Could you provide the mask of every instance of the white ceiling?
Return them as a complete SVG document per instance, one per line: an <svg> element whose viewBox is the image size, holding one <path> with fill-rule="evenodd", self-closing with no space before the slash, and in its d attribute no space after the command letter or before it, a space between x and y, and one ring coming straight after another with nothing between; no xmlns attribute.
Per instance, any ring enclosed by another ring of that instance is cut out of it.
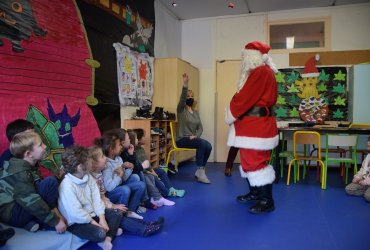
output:
<svg viewBox="0 0 370 250"><path fill-rule="evenodd" d="M235 15L252 13L267 12L273 11L295 9L319 7L347 5L347 4L368 3L370 0L158 0L172 12L178 19L183 20L198 18L212 17L230 15ZM234 8L227 8L230 2L234 4ZM176 7L171 6L173 2L177 3Z"/></svg>

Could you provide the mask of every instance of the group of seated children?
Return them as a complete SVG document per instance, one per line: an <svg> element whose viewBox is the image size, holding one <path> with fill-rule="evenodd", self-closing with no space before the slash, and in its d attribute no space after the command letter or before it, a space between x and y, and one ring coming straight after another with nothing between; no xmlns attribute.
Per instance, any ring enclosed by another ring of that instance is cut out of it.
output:
<svg viewBox="0 0 370 250"><path fill-rule="evenodd" d="M116 129L108 131L94 141L95 146L88 148L82 146L74 145L66 149L62 156L62 167L66 174L59 181L54 175L43 179L40 173L39 162L45 157L46 147L38 134L33 131L33 126L28 127L22 126L11 137L9 150L11 154L3 155L4 162L0 171L0 221L13 227L22 227L31 232L36 232L40 227L45 230L54 230L58 233L63 233L67 230L81 238L96 242L102 249L112 249L112 238L121 235L124 231L137 235L148 236L160 231L163 226L164 218L160 216L156 221L147 222L138 213L146 211L145 207L154 208L174 205L174 202L163 197L170 196L182 197L186 191L175 189L171 184L165 172L160 169L152 169L140 145L144 135L143 130L129 131L122 129ZM14 235L14 230L0 229L0 243L5 244L6 240ZM18 122L10 126L20 127ZM136 150L139 157L134 156ZM139 140L136 135L139 134Z"/></svg>

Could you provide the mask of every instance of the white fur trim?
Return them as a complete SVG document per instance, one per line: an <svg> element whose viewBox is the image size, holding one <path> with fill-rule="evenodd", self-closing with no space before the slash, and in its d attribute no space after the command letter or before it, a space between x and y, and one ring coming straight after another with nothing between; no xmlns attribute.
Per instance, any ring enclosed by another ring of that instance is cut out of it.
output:
<svg viewBox="0 0 370 250"><path fill-rule="evenodd" d="M264 168L260 169L256 171L250 171L246 172L246 176L248 179L251 186L262 186L273 183L275 179L275 171L273 167L274 166L268 165Z"/></svg>
<svg viewBox="0 0 370 250"><path fill-rule="evenodd" d="M319 75L319 73L315 72L317 73L313 72L315 73L304 73L300 75L303 77L318 77Z"/></svg>
<svg viewBox="0 0 370 250"><path fill-rule="evenodd" d="M248 173L244 172L244 170L243 170L241 165L239 165L239 170L242 178L247 178L247 174Z"/></svg>
<svg viewBox="0 0 370 250"><path fill-rule="evenodd" d="M226 107L228 108L225 108L225 122L230 125L230 124L234 123L237 119L233 116L230 110L230 107Z"/></svg>
<svg viewBox="0 0 370 250"><path fill-rule="evenodd" d="M229 132L227 141L227 145L230 147L235 145L235 129L234 124L231 124L229 128Z"/></svg>
<svg viewBox="0 0 370 250"><path fill-rule="evenodd" d="M273 137L269 138L247 137L249 136L235 136L235 131L234 133L234 139L233 137L234 145L231 145L238 148L243 148L261 150L269 150L274 148L278 145L279 141L279 136L277 135ZM232 131L229 131L229 138L230 136L230 132Z"/></svg>

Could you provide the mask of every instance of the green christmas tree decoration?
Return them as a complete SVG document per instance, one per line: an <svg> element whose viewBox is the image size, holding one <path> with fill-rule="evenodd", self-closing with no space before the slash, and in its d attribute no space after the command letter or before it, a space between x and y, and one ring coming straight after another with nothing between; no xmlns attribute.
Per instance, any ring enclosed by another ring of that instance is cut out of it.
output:
<svg viewBox="0 0 370 250"><path fill-rule="evenodd" d="M333 111L333 118L336 119L343 119L344 118L344 114L341 110L337 109L334 113Z"/></svg>
<svg viewBox="0 0 370 250"><path fill-rule="evenodd" d="M280 107L274 112L276 112L276 116L279 117L287 117L287 110L281 107Z"/></svg>
<svg viewBox="0 0 370 250"><path fill-rule="evenodd" d="M299 75L297 74L292 70L291 74L288 76L288 80L286 80L290 83L293 83L297 80Z"/></svg>
<svg viewBox="0 0 370 250"><path fill-rule="evenodd" d="M286 104L285 98L280 95L278 95L277 102L277 104L283 105Z"/></svg>
<svg viewBox="0 0 370 250"><path fill-rule="evenodd" d="M317 87L318 91L321 92L326 92L327 90L327 86L323 83L322 83L318 86Z"/></svg>
<svg viewBox="0 0 370 250"><path fill-rule="evenodd" d="M301 101L302 100L295 95L291 95L289 98L289 100L288 100L291 105L296 105L300 103Z"/></svg>
<svg viewBox="0 0 370 250"><path fill-rule="evenodd" d="M285 74L281 73L283 72L279 72L275 74L276 81L279 83L285 83Z"/></svg>
<svg viewBox="0 0 370 250"><path fill-rule="evenodd" d="M290 117L299 117L299 113L297 109L297 108L294 107L290 112Z"/></svg>
<svg viewBox="0 0 370 250"><path fill-rule="evenodd" d="M340 69L339 72L337 74L333 74L335 75L334 80L343 81L347 80L344 78L346 78L346 74L343 74Z"/></svg>
<svg viewBox="0 0 370 250"><path fill-rule="evenodd" d="M291 86L288 86L288 91L286 92L291 93L297 93L300 91L296 88L295 84L291 84Z"/></svg>
<svg viewBox="0 0 370 250"><path fill-rule="evenodd" d="M333 92L341 94L346 92L345 91L344 85L340 84L337 84L337 85L333 87Z"/></svg>
<svg viewBox="0 0 370 250"><path fill-rule="evenodd" d="M329 76L331 75L327 74L326 74L324 70L322 70L318 79L318 81L322 81L327 82L329 80Z"/></svg>
<svg viewBox="0 0 370 250"><path fill-rule="evenodd" d="M339 96L337 96L334 100L334 105L341 106L345 106L345 103L346 99L342 98Z"/></svg>
<svg viewBox="0 0 370 250"><path fill-rule="evenodd" d="M278 84L278 93L286 93L286 91L283 85L282 84Z"/></svg>

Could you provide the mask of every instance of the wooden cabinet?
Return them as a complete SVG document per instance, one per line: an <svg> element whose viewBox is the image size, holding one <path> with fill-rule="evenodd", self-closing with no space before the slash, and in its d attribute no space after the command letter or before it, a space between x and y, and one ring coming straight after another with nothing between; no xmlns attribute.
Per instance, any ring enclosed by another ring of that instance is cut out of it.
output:
<svg viewBox="0 0 370 250"><path fill-rule="evenodd" d="M142 128L144 131L144 148L148 158L150 162L153 167L157 167L162 164L164 165L166 160L167 155L170 150L172 146L169 123L171 122L167 120L133 120L124 120L124 129L131 129Z"/></svg>
<svg viewBox="0 0 370 250"><path fill-rule="evenodd" d="M183 81L182 77L183 73L187 73L189 76L189 87L194 93L194 98L197 103L199 96L199 71L196 67L185 61L181 59L177 58L156 58L154 64L154 81L153 110L156 106L163 107L165 110L176 114L176 110L180 97L183 85ZM189 151L185 152L181 152L178 158L180 162L183 161L188 160L194 157L196 153ZM195 109L197 108L195 104Z"/></svg>
<svg viewBox="0 0 370 250"><path fill-rule="evenodd" d="M160 107L164 107L165 110L176 114L177 105L181 94L183 84L182 75L184 73L188 73L189 77L189 89L193 90L195 100L197 101L199 97L199 70L195 67L189 63L178 58L156 58L154 64L154 81L153 110L156 106Z"/></svg>

